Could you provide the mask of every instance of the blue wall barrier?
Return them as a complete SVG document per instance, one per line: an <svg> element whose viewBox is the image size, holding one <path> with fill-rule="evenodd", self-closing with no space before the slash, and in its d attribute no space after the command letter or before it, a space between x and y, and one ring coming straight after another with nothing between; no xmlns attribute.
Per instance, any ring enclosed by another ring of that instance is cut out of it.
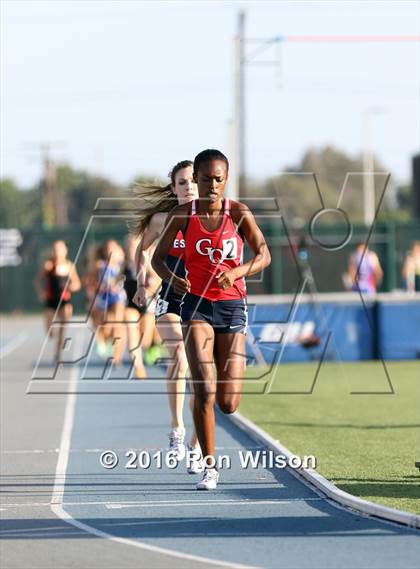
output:
<svg viewBox="0 0 420 569"><path fill-rule="evenodd" d="M380 301L378 305L378 340L381 354L384 359L396 360L397 359L413 359L420 358L420 299L410 302L393 299L391 296Z"/></svg>
<svg viewBox="0 0 420 569"><path fill-rule="evenodd" d="M377 359L381 356L385 359L414 359L420 357L420 294L392 293L373 296L363 295L363 302L357 293L318 294L316 300L307 294L295 298L291 295L265 296L249 297L248 305L250 334L247 343L247 355L259 363L319 361L325 351L325 360L352 361ZM319 337L319 345L304 348L305 341Z"/></svg>

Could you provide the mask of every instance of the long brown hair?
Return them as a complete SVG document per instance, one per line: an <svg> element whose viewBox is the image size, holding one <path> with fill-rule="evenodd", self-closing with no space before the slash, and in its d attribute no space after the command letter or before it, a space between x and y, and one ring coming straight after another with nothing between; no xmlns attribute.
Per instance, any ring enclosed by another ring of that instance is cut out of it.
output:
<svg viewBox="0 0 420 569"><path fill-rule="evenodd" d="M140 236L148 226L152 217L155 213L168 212L178 204L178 200L174 192L176 176L179 171L185 168L193 166L193 162L189 160L183 160L175 165L171 170L168 175L171 181L170 183L163 187L151 184L135 184L133 190L141 205L136 211L134 220L129 223L130 232L136 237Z"/></svg>

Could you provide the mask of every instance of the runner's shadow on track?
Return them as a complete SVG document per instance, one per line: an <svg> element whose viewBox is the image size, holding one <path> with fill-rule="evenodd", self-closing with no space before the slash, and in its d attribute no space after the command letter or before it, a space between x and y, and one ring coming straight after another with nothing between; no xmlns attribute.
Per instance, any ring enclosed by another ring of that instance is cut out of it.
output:
<svg viewBox="0 0 420 569"><path fill-rule="evenodd" d="M111 534L117 537L145 539L170 538L197 538L202 537L207 539L225 537L245 538L250 537L296 537L301 539L304 534L306 538L320 536L339 538L348 538L348 534L355 530L358 536L383 537L384 531L377 521L360 518L353 518L353 524L345 531L337 525L337 520L328 516L312 516L308 517L290 516L244 517L240 518L226 517L217 517L151 517L145 518L131 517L83 518L83 523L91 527ZM3 519L0 531L0 540L81 539L79 538L96 539L96 536L68 525L57 519ZM407 534L407 528L389 527L387 531L397 534Z"/></svg>

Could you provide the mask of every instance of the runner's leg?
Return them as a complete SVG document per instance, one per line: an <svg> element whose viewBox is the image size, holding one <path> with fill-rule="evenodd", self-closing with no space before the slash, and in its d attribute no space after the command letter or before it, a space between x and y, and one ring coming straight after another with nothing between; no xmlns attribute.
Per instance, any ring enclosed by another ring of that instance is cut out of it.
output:
<svg viewBox="0 0 420 569"><path fill-rule="evenodd" d="M61 349L62 351L63 345L63 341L65 325L71 317L73 312L73 308L71 303L62 304L62 305L58 313L58 325L59 323L58 329L55 356L56 361L58 361L60 354Z"/></svg>
<svg viewBox="0 0 420 569"><path fill-rule="evenodd" d="M186 381L186 377L188 369L188 362L186 356L179 315L172 313L168 313L159 317L157 321L157 326L160 337L164 346L168 351L171 363L168 367L167 378L167 388L169 403L171 414L171 426L175 428L179 427L184 428L183 415L183 410L185 397ZM191 437L191 447L197 446L198 441L194 425ZM190 401L190 409L193 417L194 399L194 394L191 392Z"/></svg>
<svg viewBox="0 0 420 569"><path fill-rule="evenodd" d="M214 408L216 388L213 364L213 354L215 334L213 329L208 323L195 320L183 323L183 330L185 347L188 359L191 376L194 387L194 421L203 456L214 456Z"/></svg>
<svg viewBox="0 0 420 569"><path fill-rule="evenodd" d="M246 336L241 333L218 333L215 339L215 359L217 370L217 388L216 399L219 407L222 412L228 414L233 413L238 407L240 400L246 361Z"/></svg>
<svg viewBox="0 0 420 569"><path fill-rule="evenodd" d="M185 395L185 389L186 385L185 376L188 368L188 364L183 343L182 331L180 324L180 317L172 313L161 315L156 323L163 344L167 350L169 355L170 361L167 372L167 388L171 418L171 426L174 428L184 428L183 415L183 410Z"/></svg>
<svg viewBox="0 0 420 569"><path fill-rule="evenodd" d="M55 309L50 308L46 308L45 313L45 319L46 331L49 339L53 337L53 333L52 328L51 328L55 312Z"/></svg>
<svg viewBox="0 0 420 569"><path fill-rule="evenodd" d="M141 344L139 321L140 321L140 313L135 308L127 307L125 310L125 319L127 327L127 341L129 354L134 364L135 377L139 379L146 378L147 376L145 368L144 368Z"/></svg>
<svg viewBox="0 0 420 569"><path fill-rule="evenodd" d="M115 365L120 365L121 363L125 347L125 342L126 334L124 322L125 304L122 302L117 302L108 309L107 321L111 328L112 350L112 354Z"/></svg>

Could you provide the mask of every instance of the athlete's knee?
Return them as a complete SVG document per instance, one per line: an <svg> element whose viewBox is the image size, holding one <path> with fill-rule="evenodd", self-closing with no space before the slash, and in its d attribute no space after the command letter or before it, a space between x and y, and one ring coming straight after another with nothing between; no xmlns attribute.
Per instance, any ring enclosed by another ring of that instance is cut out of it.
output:
<svg viewBox="0 0 420 569"><path fill-rule="evenodd" d="M218 402L219 409L225 414L231 414L235 412L238 406L237 404L236 404L232 401L225 401L222 403Z"/></svg>
<svg viewBox="0 0 420 569"><path fill-rule="evenodd" d="M176 347L173 360L174 365L179 369L180 375L185 376L186 373L188 368L188 361L183 347L181 344Z"/></svg>
<svg viewBox="0 0 420 569"><path fill-rule="evenodd" d="M234 413L237 409L239 405L240 397L236 396L230 396L232 395L227 396L221 396L217 398L218 408L225 414L230 414Z"/></svg>

